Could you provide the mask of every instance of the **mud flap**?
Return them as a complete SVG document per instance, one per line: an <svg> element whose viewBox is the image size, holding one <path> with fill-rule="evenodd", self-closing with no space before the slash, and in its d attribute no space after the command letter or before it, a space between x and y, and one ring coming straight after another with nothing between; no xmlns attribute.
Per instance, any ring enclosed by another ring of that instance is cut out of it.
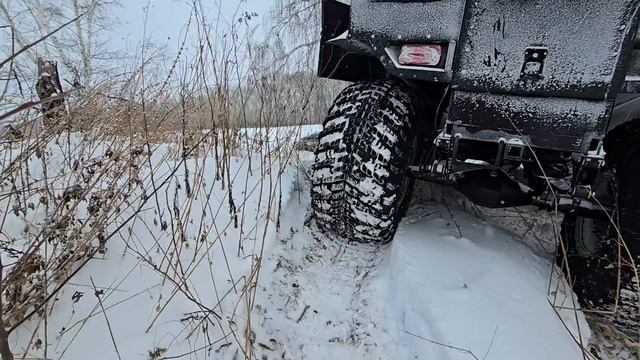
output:
<svg viewBox="0 0 640 360"><path fill-rule="evenodd" d="M351 10L350 6L335 0L322 0L322 27L320 51L318 70L318 76L322 77L347 81L356 81L382 79L386 78L386 73L380 62L370 55L370 51L349 49L349 46L357 46L362 43L345 38L340 43L334 40L348 33L351 19Z"/></svg>

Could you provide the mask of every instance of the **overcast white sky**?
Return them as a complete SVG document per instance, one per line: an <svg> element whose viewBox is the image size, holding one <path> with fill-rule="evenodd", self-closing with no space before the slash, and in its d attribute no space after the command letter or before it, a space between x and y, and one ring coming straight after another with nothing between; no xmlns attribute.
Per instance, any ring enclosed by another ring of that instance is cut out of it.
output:
<svg viewBox="0 0 640 360"><path fill-rule="evenodd" d="M150 0L150 8L148 13L147 32L147 37L156 43L166 45L169 50L177 50L180 39L180 34L188 20L191 9L188 0ZM117 15L122 25L116 29L110 39L114 48L135 50L141 42L144 29L145 12L144 8L149 0L121 0L121 6ZM216 17L220 4L222 16L230 21L239 4L243 11L259 13L254 23L257 26L262 24L275 0L202 0L203 5L209 13L210 18Z"/></svg>

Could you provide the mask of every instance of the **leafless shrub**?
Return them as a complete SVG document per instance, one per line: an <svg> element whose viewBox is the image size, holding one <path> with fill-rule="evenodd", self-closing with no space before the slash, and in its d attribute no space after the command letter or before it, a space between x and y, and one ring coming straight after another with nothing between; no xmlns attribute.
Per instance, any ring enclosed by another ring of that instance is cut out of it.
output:
<svg viewBox="0 0 640 360"><path fill-rule="evenodd" d="M194 1L185 36L177 56L167 61L153 47L143 44L135 70L102 78L94 76L97 66L91 59L95 51L89 44L98 18L109 3L71 1L71 12L93 14L71 24L77 37L79 54L68 54L60 36L44 39L42 44L80 79L71 92L64 92L66 111L56 115L56 121L44 122L35 97L17 89L37 80L26 71L5 73L15 92L9 97L0 98L0 113L12 126L2 134L0 154L0 248L2 252L0 320L0 348L17 329L31 331L31 338L14 351L29 356L47 355L48 347L46 324L62 294L87 266L99 259L121 255L113 253L114 242L124 242L126 255L135 256L173 288L167 301L159 302L157 316L149 323L150 330L176 296L187 299L197 311L184 317L184 330L194 343L193 353L214 350L220 343L233 344L243 357L251 358L255 347L251 319L265 242L269 233L277 230L283 195L282 175L294 160L292 140L299 136L299 127L283 127L317 122L328 106L334 90L324 90L307 68L300 67L281 53L266 55L269 45L256 43L248 30L252 14L239 14L229 23L207 18L199 1ZM217 299L202 300L189 283L195 271L210 259L214 250L224 252L224 262L250 259L250 271L237 279L230 271L210 274ZM17 53L31 42L11 23L15 41L7 57L16 57L6 64L25 64ZM93 311L102 311L108 325L106 300L115 290L100 290L92 283L98 303ZM166 358L172 349L160 346L149 350L149 358ZM97 314L92 312L58 336L82 329L87 320ZM42 12L43 3L24 1L20 3ZM3 6L4 18L16 22L10 8ZM238 161L248 162L248 173L239 173ZM188 51L187 35L197 39L197 45ZM70 299L84 302L82 293L76 291ZM109 333L117 353L117 333ZM35 26L42 31L50 30L36 19ZM256 209L250 198L264 205ZM29 58L30 50L20 55Z"/></svg>

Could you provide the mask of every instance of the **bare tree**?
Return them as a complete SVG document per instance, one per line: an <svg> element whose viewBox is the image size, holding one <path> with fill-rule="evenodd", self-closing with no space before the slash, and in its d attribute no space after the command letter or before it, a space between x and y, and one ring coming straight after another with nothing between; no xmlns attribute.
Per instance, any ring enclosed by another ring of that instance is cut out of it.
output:
<svg viewBox="0 0 640 360"><path fill-rule="evenodd" d="M276 0L274 8L271 15L272 26L271 31L287 45L285 55L290 56L296 55L303 57L306 67L311 67L315 65L316 50L319 43L321 24L321 0Z"/></svg>
<svg viewBox="0 0 640 360"><path fill-rule="evenodd" d="M64 72L70 74L72 78L67 81L76 86L80 85L88 86L105 72L114 57L107 48L105 41L100 35L113 27L117 20L113 18L112 11L115 6L119 6L118 0L16 0L12 2L0 2L0 24L8 26L12 31L15 44L4 41L0 48L5 58L11 54L12 49L23 47L32 40L43 36L72 18L79 18L73 25L49 38L40 45L29 50L26 56L21 58L16 65L16 77L25 78L36 67L38 55L60 61L64 66Z"/></svg>

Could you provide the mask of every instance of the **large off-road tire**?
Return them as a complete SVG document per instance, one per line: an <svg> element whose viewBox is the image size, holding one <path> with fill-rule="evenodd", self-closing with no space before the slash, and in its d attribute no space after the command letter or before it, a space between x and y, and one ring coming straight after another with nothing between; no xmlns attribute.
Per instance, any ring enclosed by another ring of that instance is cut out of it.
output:
<svg viewBox="0 0 640 360"><path fill-rule="evenodd" d="M390 80L355 84L345 89L336 99L324 124L324 128L319 137L319 143L313 168L311 193L313 214L319 227L326 231L334 233L350 241L384 243L393 238L409 197L413 182L406 174L406 170L416 151L416 138L412 126L414 113L408 92L400 82Z"/></svg>
<svg viewBox="0 0 640 360"><path fill-rule="evenodd" d="M605 144L608 168L599 175L594 186L596 196L600 202L614 204L615 211L611 214L612 221L602 221L583 218L570 214L566 216L562 226L563 243L558 254L558 263L566 273L570 273L574 290L584 308L598 312L618 329L630 336L636 341L640 340L640 323L639 292L637 276L640 266L640 127L636 124L610 133ZM623 238L620 242L617 229L619 229ZM566 249L566 258L564 253L562 248Z"/></svg>

